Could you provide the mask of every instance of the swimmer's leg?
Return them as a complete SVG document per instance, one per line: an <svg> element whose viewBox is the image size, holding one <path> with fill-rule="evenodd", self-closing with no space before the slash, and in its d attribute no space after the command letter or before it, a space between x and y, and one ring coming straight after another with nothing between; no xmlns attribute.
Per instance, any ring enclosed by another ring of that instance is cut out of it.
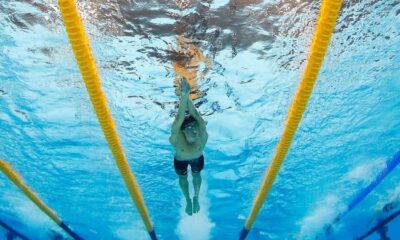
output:
<svg viewBox="0 0 400 240"><path fill-rule="evenodd" d="M179 175L179 184L185 198L186 202L186 206L185 211L188 215L192 215L193 210L192 209L192 204L191 199L189 193L189 186L187 178L187 175Z"/></svg>
<svg viewBox="0 0 400 240"><path fill-rule="evenodd" d="M198 197L199 199L199 193L202 181L202 179L200 173L201 172L196 172L198 173L192 173L193 179L194 192L193 203L193 213L196 213L200 211L200 207Z"/></svg>

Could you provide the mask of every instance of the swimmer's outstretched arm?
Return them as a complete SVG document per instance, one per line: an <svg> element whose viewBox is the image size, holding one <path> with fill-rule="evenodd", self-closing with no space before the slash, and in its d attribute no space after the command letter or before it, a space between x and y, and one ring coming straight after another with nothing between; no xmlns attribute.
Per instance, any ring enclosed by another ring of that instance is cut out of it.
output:
<svg viewBox="0 0 400 240"><path fill-rule="evenodd" d="M201 129L205 129L205 122L193 104L189 97L188 102L188 110L190 114L190 115L194 117L198 123Z"/></svg>
<svg viewBox="0 0 400 240"><path fill-rule="evenodd" d="M207 134L205 122L193 104L192 100L188 97L187 102L189 114L194 117L199 126L199 130L201 131L201 135L202 147L204 148L205 145L208 139L208 134ZM187 82L185 83L188 85L189 85ZM190 89L190 86L189 87Z"/></svg>
<svg viewBox="0 0 400 240"><path fill-rule="evenodd" d="M180 98L178 113L173 123L171 131L171 136L169 140L173 146L176 143L180 129L184 120L185 115L185 111L186 111L188 107L188 102L190 89L191 88L187 89L183 87L182 80L179 82L181 91Z"/></svg>
<svg viewBox="0 0 400 240"><path fill-rule="evenodd" d="M202 147L204 148L205 145L208 139L208 134L206 130L206 127L205 122L198 112L189 97L188 102L188 108L190 115L192 115L196 120L199 125L199 128L202 133L201 135Z"/></svg>

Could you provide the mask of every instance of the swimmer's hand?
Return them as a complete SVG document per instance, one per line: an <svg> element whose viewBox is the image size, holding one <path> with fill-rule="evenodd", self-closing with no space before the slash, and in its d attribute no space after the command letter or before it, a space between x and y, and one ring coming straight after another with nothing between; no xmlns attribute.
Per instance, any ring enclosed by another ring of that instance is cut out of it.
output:
<svg viewBox="0 0 400 240"><path fill-rule="evenodd" d="M185 97L189 96L189 95L191 88L189 84L185 78L182 78L179 83L180 93L181 91L181 96L185 96Z"/></svg>

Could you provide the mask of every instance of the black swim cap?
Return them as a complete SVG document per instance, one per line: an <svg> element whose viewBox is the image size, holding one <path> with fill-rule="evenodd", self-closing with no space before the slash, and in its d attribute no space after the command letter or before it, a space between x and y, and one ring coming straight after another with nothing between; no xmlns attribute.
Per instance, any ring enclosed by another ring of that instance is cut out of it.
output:
<svg viewBox="0 0 400 240"><path fill-rule="evenodd" d="M182 124L181 129L183 129L189 124L193 122L196 122L196 120L193 116L189 115L185 116L185 118Z"/></svg>

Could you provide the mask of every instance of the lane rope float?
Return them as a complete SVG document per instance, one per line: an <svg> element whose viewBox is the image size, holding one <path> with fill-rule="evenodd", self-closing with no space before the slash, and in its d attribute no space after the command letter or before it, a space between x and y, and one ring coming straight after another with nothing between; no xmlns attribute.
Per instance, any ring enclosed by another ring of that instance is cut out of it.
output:
<svg viewBox="0 0 400 240"><path fill-rule="evenodd" d="M289 111L282 137L281 138L277 146L272 162L265 175L262 183L254 202L250 213L241 232L239 239L245 239L255 220L260 210L264 203L288 151L296 131L306 108L326 53L340 10L342 4L342 0L323 0L319 17L310 49L310 52L306 68L304 72L295 96Z"/></svg>
<svg viewBox="0 0 400 240"><path fill-rule="evenodd" d="M74 0L58 0L58 2L65 28L78 65L88 93L103 132L121 175L133 201L152 240L157 238L152 224L141 192L134 176L131 170L120 141L117 132L114 122L108 107L105 94L102 89L100 79L94 57L91 51L90 44L85 31L84 27Z"/></svg>
<svg viewBox="0 0 400 240"><path fill-rule="evenodd" d="M6 161L0 159L0 169L25 195L43 212L48 216L67 233L76 240L82 240L82 238L78 235L61 220L54 211L47 206L39 197L37 194L26 185L19 174L14 170L12 168Z"/></svg>

